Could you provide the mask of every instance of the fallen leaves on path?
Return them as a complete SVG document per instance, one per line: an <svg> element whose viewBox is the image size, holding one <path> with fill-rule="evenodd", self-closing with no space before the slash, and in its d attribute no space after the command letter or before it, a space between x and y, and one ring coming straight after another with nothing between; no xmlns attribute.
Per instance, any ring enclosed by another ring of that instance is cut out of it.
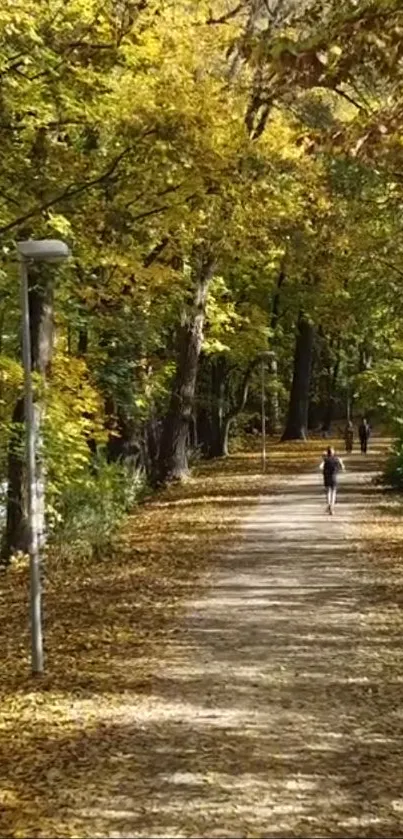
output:
<svg viewBox="0 0 403 839"><path fill-rule="evenodd" d="M63 561L52 555L47 559L44 577L44 617L46 673L39 681L30 678L28 611L28 562L18 560L0 580L0 621L3 628L0 667L0 837L103 836L104 826L94 814L86 816L97 797L97 777L109 772L111 800L117 793L121 777L133 776L133 792L141 809L148 795L141 776L141 735L138 731L130 752L127 747L133 713L147 716L152 698L152 678L158 670L159 657L176 628L184 597L198 584L219 555L235 539L239 522L247 509L272 482L274 473L296 470L317 455L318 443L308 447L295 446L269 447L268 475L260 475L259 454L235 455L225 462L202 465L196 476L184 484L165 491L138 509L128 521L115 554L101 560Z"/></svg>
<svg viewBox="0 0 403 839"><path fill-rule="evenodd" d="M310 767L289 777L289 765L304 766L306 745L299 735L293 744L294 753L287 755L281 745L282 730L266 732L272 744L270 754L260 738L243 737L234 705L234 725L226 730L214 725L216 697L211 699L211 714L203 727L195 728L194 709L203 661L198 661L199 672L189 673L189 684L180 687L180 678L160 678L170 645L180 631L185 600L206 589L210 575L239 541L240 523L263 492L274 497L295 473L316 465L325 442L269 447L268 473L261 476L259 453L232 456L229 460L200 466L195 477L152 498L129 518L116 553L97 560L59 562L57 556L48 557L44 582L44 614L47 674L38 682L29 677L28 578L26 562L16 563L1 580L0 619L4 628L0 672L0 837L12 839L63 837L121 837L154 835L159 809L169 817L170 836L261 836L268 806L267 768L271 768L270 795L280 799L277 836L291 835L282 826L292 814L298 837L312 836L312 813L306 814L306 797L313 795L328 826L327 836L340 836L331 815L335 806L344 807L342 791L340 802L330 800L325 785ZM257 690L257 695L288 696L286 668L278 674L272 686L259 677L255 686L248 675L245 655L245 690ZM349 778L360 778L364 768L355 765L353 747L339 754L336 740L334 744L334 774L341 773L343 753L349 755ZM323 774L328 758L313 741L312 764ZM281 725L294 727L295 699L290 693L290 708L284 707ZM351 837L358 828L354 813L345 811ZM327 701L337 704L344 690L334 685ZM309 701L309 685L300 685L302 710ZM236 786L250 808L236 807ZM208 718L208 687L199 683ZM214 790L213 802L205 812L207 791ZM217 828L225 808L227 831ZM266 703L260 698L256 713L266 713Z"/></svg>
<svg viewBox="0 0 403 839"><path fill-rule="evenodd" d="M381 497L374 491L373 502L367 504L363 520L358 524L357 532L361 545L361 551L364 552L369 563L368 580L368 600L365 618L367 624L373 627L379 626L381 632L401 635L403 627L403 498L398 492L387 490Z"/></svg>

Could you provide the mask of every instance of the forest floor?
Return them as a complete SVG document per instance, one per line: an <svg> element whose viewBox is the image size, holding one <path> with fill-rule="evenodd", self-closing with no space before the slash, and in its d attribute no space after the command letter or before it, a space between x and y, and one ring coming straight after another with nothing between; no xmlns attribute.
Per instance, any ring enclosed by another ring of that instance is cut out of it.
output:
<svg viewBox="0 0 403 839"><path fill-rule="evenodd" d="M347 458L335 517L326 516L318 464L323 442L269 447L268 474L260 476L258 454L233 455L227 462L203 465L193 480L163 493L138 509L128 522L117 553L99 560L71 561L48 560L44 595L47 672L40 681L29 678L27 619L27 566L18 562L0 581L0 618L2 633L0 656L0 837L216 837L403 837L403 791L400 772L403 758L403 609L403 520L401 500L382 492L372 481L385 457L387 441L373 439L367 458L355 453Z"/></svg>

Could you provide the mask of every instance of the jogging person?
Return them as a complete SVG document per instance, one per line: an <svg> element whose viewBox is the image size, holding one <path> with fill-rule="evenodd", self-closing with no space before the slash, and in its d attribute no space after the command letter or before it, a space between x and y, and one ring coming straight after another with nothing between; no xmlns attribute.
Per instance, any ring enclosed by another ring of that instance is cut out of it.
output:
<svg viewBox="0 0 403 839"><path fill-rule="evenodd" d="M329 447L324 455L320 467L323 472L323 477L327 500L327 508L329 515L333 515L336 501L338 475L340 471L344 470L344 465L342 459L336 456L333 448Z"/></svg>
<svg viewBox="0 0 403 839"><path fill-rule="evenodd" d="M367 453L367 449L370 432L370 427L365 417L363 417L360 424L359 429L359 436L361 449L361 453Z"/></svg>

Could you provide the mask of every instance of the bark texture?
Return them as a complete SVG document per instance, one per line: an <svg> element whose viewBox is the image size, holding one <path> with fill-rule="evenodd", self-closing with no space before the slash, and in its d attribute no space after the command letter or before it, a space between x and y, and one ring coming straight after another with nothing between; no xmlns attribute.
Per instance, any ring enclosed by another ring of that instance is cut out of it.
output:
<svg viewBox="0 0 403 839"><path fill-rule="evenodd" d="M297 332L294 359L293 377L286 426L282 437L282 441L297 439L305 440L307 435L308 419L309 397L312 358L314 341L314 327L304 314L300 313L297 324Z"/></svg>

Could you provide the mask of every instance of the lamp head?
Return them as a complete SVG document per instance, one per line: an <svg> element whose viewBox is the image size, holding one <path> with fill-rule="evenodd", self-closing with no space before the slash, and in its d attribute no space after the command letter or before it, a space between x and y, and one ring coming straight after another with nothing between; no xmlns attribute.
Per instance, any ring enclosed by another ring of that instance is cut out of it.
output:
<svg viewBox="0 0 403 839"><path fill-rule="evenodd" d="M45 262L57 262L65 260L70 254L70 250L66 243L60 240L51 239L35 240L30 240L32 239L16 243L17 251L20 257L25 260L29 260Z"/></svg>

